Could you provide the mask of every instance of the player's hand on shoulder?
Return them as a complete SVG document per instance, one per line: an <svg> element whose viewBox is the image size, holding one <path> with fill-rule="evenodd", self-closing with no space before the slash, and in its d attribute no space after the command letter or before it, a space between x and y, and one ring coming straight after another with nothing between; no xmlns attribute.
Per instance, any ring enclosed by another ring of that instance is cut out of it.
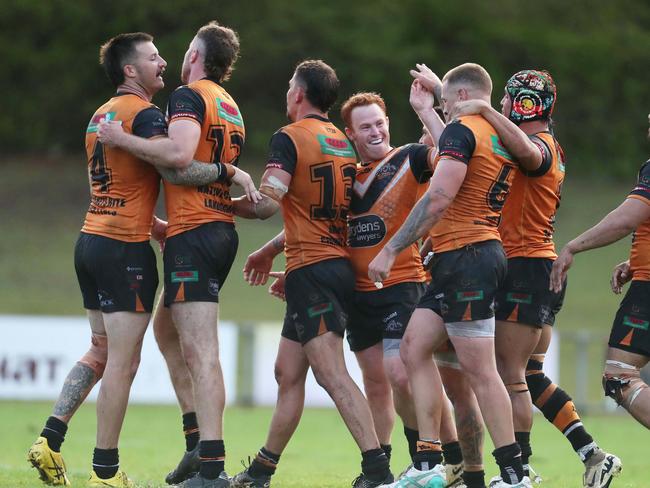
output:
<svg viewBox="0 0 650 488"><path fill-rule="evenodd" d="M285 272L270 272L269 276L276 278L274 282L270 286L268 290L269 294L286 302L285 287Z"/></svg>
<svg viewBox="0 0 650 488"><path fill-rule="evenodd" d="M241 187L242 187L248 200L254 203L258 203L262 200L262 196L256 188L254 183L250 175L246 172L242 170L235 166L235 174L232 176L231 181Z"/></svg>
<svg viewBox="0 0 650 488"><path fill-rule="evenodd" d="M121 121L110 121L102 120L98 126L97 133L97 137L101 143L109 145L119 145L120 137L124 135L125 133L123 129Z"/></svg>
<svg viewBox="0 0 650 488"><path fill-rule="evenodd" d="M614 267L610 283L613 293L619 294L622 292L622 288L626 283L630 281L632 277L632 273L630 271L630 264L629 260L627 260Z"/></svg>
<svg viewBox="0 0 650 488"><path fill-rule="evenodd" d="M273 258L268 257L261 249L250 254L247 258L243 271L245 281L250 285L253 286L263 285L267 283L273 262Z"/></svg>
<svg viewBox="0 0 650 488"><path fill-rule="evenodd" d="M483 100L475 99L470 100L460 101L455 104L453 112L453 119L462 116L475 115L484 113L487 110L492 109L489 103Z"/></svg>

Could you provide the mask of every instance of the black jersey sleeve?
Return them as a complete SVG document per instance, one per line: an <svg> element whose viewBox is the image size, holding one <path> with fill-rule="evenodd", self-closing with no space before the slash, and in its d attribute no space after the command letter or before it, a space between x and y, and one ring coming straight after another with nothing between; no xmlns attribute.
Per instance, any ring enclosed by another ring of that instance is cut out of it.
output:
<svg viewBox="0 0 650 488"><path fill-rule="evenodd" d="M528 171L520 167L521 171L527 176L532 177L537 177L542 176L548 172L552 165L553 159L551 148L539 137L535 135L528 136L529 138L536 146L540 151L542 155L542 163L536 170L532 171Z"/></svg>
<svg viewBox="0 0 650 488"><path fill-rule="evenodd" d="M650 201L650 160L648 160L641 168L639 172L638 177L637 183L634 189L630 192L630 196L635 195L640 196Z"/></svg>
<svg viewBox="0 0 650 488"><path fill-rule="evenodd" d="M177 89L171 94L168 105L168 114L170 122L177 118L189 118L195 120L201 125L203 122L206 108L205 103L200 95L185 85Z"/></svg>
<svg viewBox="0 0 650 488"><path fill-rule="evenodd" d="M423 144L412 144L409 149L409 158L411 170L417 181L421 183L428 181L432 175L432 171L429 163L431 152L435 150L431 147Z"/></svg>
<svg viewBox="0 0 650 488"><path fill-rule="evenodd" d="M150 138L167 135L167 123L164 115L158 107L149 107L139 112L134 119L132 126L132 133L137 136L145 138Z"/></svg>
<svg viewBox="0 0 650 488"><path fill-rule="evenodd" d="M293 175L297 162L297 153L295 145L292 139L285 133L281 131L277 131L271 138L269 146L269 154L266 166L267 169L274 168L279 168Z"/></svg>
<svg viewBox="0 0 650 488"><path fill-rule="evenodd" d="M469 128L458 121L453 121L445 127L440 137L439 154L441 158L446 157L454 159L464 163L468 165L476 147L476 140L474 134Z"/></svg>

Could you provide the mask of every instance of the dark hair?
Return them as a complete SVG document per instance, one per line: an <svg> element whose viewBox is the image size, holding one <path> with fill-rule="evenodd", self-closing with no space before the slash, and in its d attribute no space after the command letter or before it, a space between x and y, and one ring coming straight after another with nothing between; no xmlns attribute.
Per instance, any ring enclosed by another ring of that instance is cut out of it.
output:
<svg viewBox="0 0 650 488"><path fill-rule="evenodd" d="M126 33L120 34L108 40L100 47L99 58L100 65L104 68L105 72L112 84L116 87L120 85L124 82L124 74L123 70L124 66L132 62L137 44L144 42L149 42L153 41L153 36L142 32Z"/></svg>
<svg viewBox="0 0 650 488"><path fill-rule="evenodd" d="M473 88L478 89L489 94L492 90L492 82L489 74L483 67L475 63L465 63L452 69L444 75L442 82L446 81L450 84L457 84L468 85Z"/></svg>
<svg viewBox="0 0 650 488"><path fill-rule="evenodd" d="M295 72L296 81L305 88L306 98L313 106L324 112L328 112L336 101L338 96L339 82L338 78L334 69L321 60L305 60L297 65Z"/></svg>
<svg viewBox="0 0 650 488"><path fill-rule="evenodd" d="M216 21L211 21L198 30L196 37L202 41L205 48L204 57L204 68L206 73L210 78L214 78L221 82L229 79L239 54L240 45L238 36L236 32L228 27L222 26Z"/></svg>

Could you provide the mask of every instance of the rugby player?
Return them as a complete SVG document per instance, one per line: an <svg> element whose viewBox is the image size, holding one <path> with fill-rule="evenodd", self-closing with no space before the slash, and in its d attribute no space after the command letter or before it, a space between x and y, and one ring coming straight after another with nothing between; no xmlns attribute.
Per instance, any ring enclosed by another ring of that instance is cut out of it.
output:
<svg viewBox="0 0 650 488"><path fill-rule="evenodd" d="M472 387L496 449L493 453L500 468L501 478L490 483L494 487L530 487L530 479L524 475L520 449L514 438L511 407L507 392L496 368L494 348L494 296L506 272L506 259L497 228L502 208L514 175L515 166L510 155L499 143L493 127L479 115L452 120L439 137L439 151L429 189L416 205L402 227L369 265L368 274L371 281L382 282L388 278L397 255L426 233L433 225L433 243L435 254L431 267L432 281L412 317L402 342L401 356L406 365L416 409L419 433L418 460L407 475L412 486L424 486L442 475L439 427L441 411L442 386L439 373L432 359L433 351L449 337L455 348L460 364ZM492 88L490 76L479 64L467 63L450 70L442 80L441 95L444 114L448 119L458 101L477 98L489 102ZM431 125L428 116L433 112L433 96L430 104L417 113L434 137L439 129Z"/></svg>
<svg viewBox="0 0 650 488"><path fill-rule="evenodd" d="M425 275L418 250L415 244L401 253L398 259L397 271L380 291L367 277L367 266L380 248L380 244L392 236L425 189L431 174L434 150L430 147L420 144L408 144L394 149L390 144L389 121L384 100L376 93L357 93L344 102L341 112L346 134L355 146L359 159L348 221L348 241L350 256L356 279L354 298L350 307L347 331L347 340L362 370L364 387L382 449L389 457L392 449L390 443L395 411L402 418L410 452L415 450L417 439L417 423L405 369L399 355L399 346L410 316L424 289Z"/></svg>
<svg viewBox="0 0 650 488"><path fill-rule="evenodd" d="M228 179L237 177L236 167L245 136L244 123L236 103L221 84L229 78L239 53L239 39L234 31L213 21L200 28L190 44L183 61L181 79L185 85L173 92L168 103L169 129L168 137L152 141L129 135L110 123L103 125L101 135L107 141L153 163L160 165L183 166L195 160L214 170L218 176L216 182L194 187L175 185L165 181L165 201L169 220L164 254L165 276L165 305L170 306L173 322L177 327L184 357L190 372L194 389L194 401L200 434L199 450L200 466L198 474L179 484L184 487L229 487L229 479L224 470L223 412L225 404L225 393L218 352L218 298L236 254L238 240L234 225L234 206L230 197Z"/></svg>
<svg viewBox="0 0 650 488"><path fill-rule="evenodd" d="M552 264L557 257L553 241L555 215L560 201L565 172L565 159L561 147L551 131L551 118L556 98L556 86L549 72L533 70L524 70L514 74L506 84L501 114L483 101L464 102L457 107L457 114L468 115L478 113L492 124L505 146L521 164L513 182L510 195L504 207L499 230L508 260L508 275L496 298L496 344L497 366L511 397L515 436L522 449L522 460L525 472L529 471L528 460L531 455L530 436L533 420L532 401L569 441L585 466L584 487L606 487L622 467L618 458L601 450L586 430L570 397L543 373L543 363L552 335L552 327L563 302L565 284L559 294L549 290L549 281Z"/></svg>
<svg viewBox="0 0 650 488"><path fill-rule="evenodd" d="M393 480L387 456L380 447L367 401L348 373L344 362L342 341L354 285L354 272L349 262L346 244L348 213L356 171L354 150L345 135L328 120L328 112L337 98L339 82L334 70L322 61L308 60L298 65L290 81L287 96L287 114L292 123L275 132L270 143L270 154L259 190L282 206L285 231L248 258L244 275L252 284L266 282L274 258L284 247L287 260L285 284L287 310L274 372L279 386L276 407L266 442L247 469L233 478L233 487L268 487L281 455L298 424L304 407L304 387L307 370L311 367L317 381L330 395L362 453L362 472L353 483L354 487L374 487Z"/></svg>
<svg viewBox="0 0 650 488"><path fill-rule="evenodd" d="M445 464L445 474L447 486L462 488L461 479L466 488L485 488L485 475L483 463L483 450L484 430L479 405L468 381L461 369L453 346L450 341L447 341L434 352L436 364L439 370L445 393L453 406L453 421L449 419L451 412L445 401L442 406L441 427L440 436ZM419 250L426 270L433 255L431 237L428 236ZM437 146L427 128L423 126L422 135L419 142L426 145ZM411 70L416 79L423 73L429 72L435 76L424 64L417 64L417 70ZM437 107L438 116L443 116L442 111ZM435 80L431 92L434 92ZM460 456L458 452L458 444L460 448ZM449 426L454 427L452 431Z"/></svg>
<svg viewBox="0 0 650 488"><path fill-rule="evenodd" d="M606 395L612 398L646 428L650 428L650 389L640 376L640 369L647 364L650 357L650 216L650 159L641 166L635 186L625 200L598 223L572 240L564 246L553 265L550 283L552 291L559 291L576 254L611 244L634 232L629 260L620 264L615 268L611 281L612 291L620 293L624 284L631 280L631 284L622 301L614 319L608 343L608 349L602 383Z"/></svg>
<svg viewBox="0 0 650 488"><path fill-rule="evenodd" d="M91 201L81 233L75 248L75 267L92 332L92 343L90 348L69 373L59 397L40 437L29 450L28 459L39 471L42 481L52 485L70 485L59 449L67 431L67 424L96 382L103 378L97 402L97 440L89 486L131 487L133 483L119 467L118 442L131 385L138 366L143 337L152 311L158 280L155 256L149 244L152 233L162 239L166 223L154 218L153 212L159 190L160 176L152 165L122 150L104 145L97 137L99 121L108 119L119 121L125 131L151 141L167 134L167 127L164 115L150 100L164 85L162 77L166 64L153 43L153 38L144 32L117 35L100 47L100 62L117 91L116 95L98 109L92 117L86 131L86 144Z"/></svg>

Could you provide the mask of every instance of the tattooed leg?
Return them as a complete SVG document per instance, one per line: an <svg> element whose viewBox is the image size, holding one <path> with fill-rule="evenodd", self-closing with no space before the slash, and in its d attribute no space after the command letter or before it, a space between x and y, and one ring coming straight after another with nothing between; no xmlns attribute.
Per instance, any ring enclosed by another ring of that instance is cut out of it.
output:
<svg viewBox="0 0 650 488"><path fill-rule="evenodd" d="M71 370L67 376L60 394L54 406L53 415L67 424L76 411L83 402L93 387L99 380L101 376L97 375L89 365L78 362Z"/></svg>

